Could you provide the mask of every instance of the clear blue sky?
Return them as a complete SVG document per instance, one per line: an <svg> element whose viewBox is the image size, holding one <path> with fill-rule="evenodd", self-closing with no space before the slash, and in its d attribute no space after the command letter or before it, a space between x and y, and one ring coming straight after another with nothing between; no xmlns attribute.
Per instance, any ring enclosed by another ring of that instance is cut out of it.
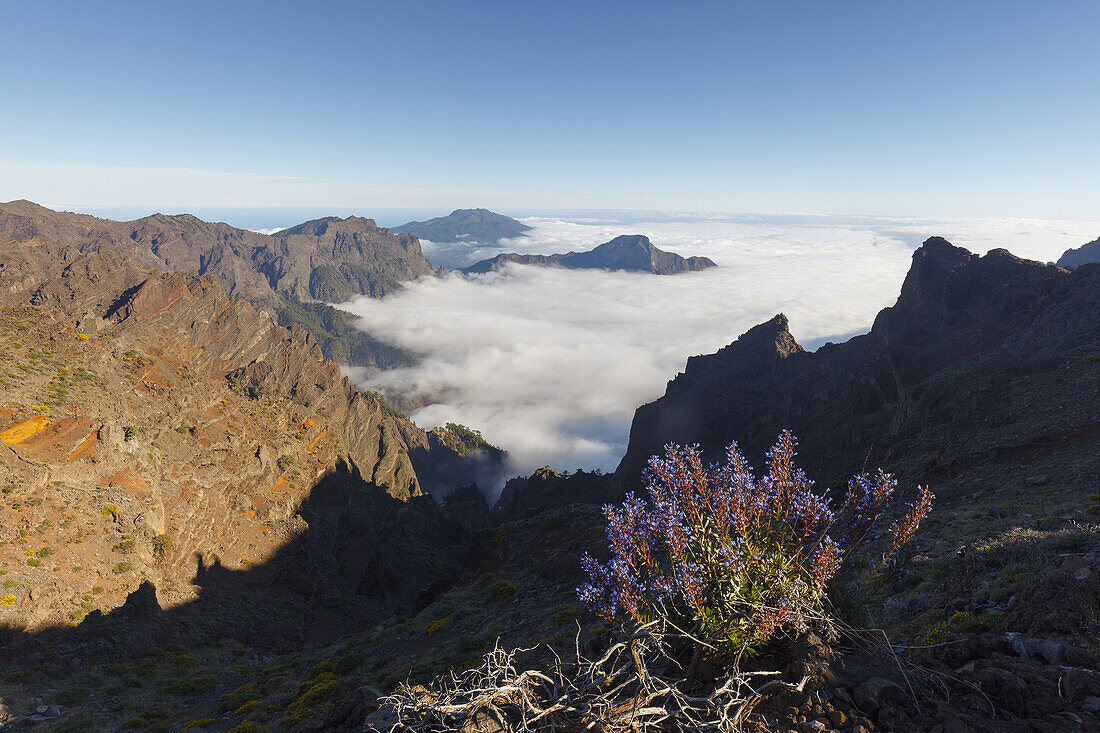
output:
<svg viewBox="0 0 1100 733"><path fill-rule="evenodd" d="M1100 2L522 2L33 2L0 2L5 33L0 50L0 199L27 197L55 205L437 207L480 205L511 210L592 207L705 211L1100 218Z"/></svg>

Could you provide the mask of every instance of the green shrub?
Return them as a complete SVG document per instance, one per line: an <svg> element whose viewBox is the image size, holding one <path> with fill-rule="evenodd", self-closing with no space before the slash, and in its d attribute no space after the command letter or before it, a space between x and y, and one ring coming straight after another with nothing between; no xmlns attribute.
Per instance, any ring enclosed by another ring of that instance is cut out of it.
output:
<svg viewBox="0 0 1100 733"><path fill-rule="evenodd" d="M166 534L162 534L154 537L152 541L152 544L154 555L159 558L164 558L173 546L172 538Z"/></svg>
<svg viewBox="0 0 1100 733"><path fill-rule="evenodd" d="M501 581L496 584L492 591L492 599L498 602L502 602L514 596L518 591L518 586L514 583L507 581Z"/></svg>
<svg viewBox="0 0 1100 733"><path fill-rule="evenodd" d="M217 677L210 673L200 673L188 677L178 678L165 687L164 691L177 694L184 694L203 693L215 689L218 685Z"/></svg>
<svg viewBox="0 0 1100 733"><path fill-rule="evenodd" d="M441 617L443 618L438 618L430 622L425 626L424 631L425 635L430 637L436 633L446 628L450 621L450 617Z"/></svg>
<svg viewBox="0 0 1100 733"><path fill-rule="evenodd" d="M134 568L130 563L125 561L117 564L112 570L112 574L120 575L130 571Z"/></svg>
<svg viewBox="0 0 1100 733"><path fill-rule="evenodd" d="M223 710L230 710L241 706L250 701L258 699L261 695L259 687L253 683L247 683L237 688L232 692L224 696L224 701Z"/></svg>
<svg viewBox="0 0 1100 733"><path fill-rule="evenodd" d="M135 540L128 537L112 546L112 550L124 554L128 554L132 553L135 547Z"/></svg>
<svg viewBox="0 0 1100 733"><path fill-rule="evenodd" d="M559 607L555 613L554 619L555 625L562 626L570 623L577 618L578 612L576 605L572 604L564 604Z"/></svg>
<svg viewBox="0 0 1100 733"><path fill-rule="evenodd" d="M281 663L267 667L260 671L258 676L261 684L266 688L272 687L287 678L293 670L288 663Z"/></svg>
<svg viewBox="0 0 1100 733"><path fill-rule="evenodd" d="M31 557L26 560L26 565L33 567L37 567L41 565L41 561L39 559Z"/></svg>
<svg viewBox="0 0 1100 733"><path fill-rule="evenodd" d="M125 440L129 441L134 439L140 436L141 431L137 426L129 425L124 427L124 434Z"/></svg>
<svg viewBox="0 0 1100 733"><path fill-rule="evenodd" d="M263 705L262 700L258 699L254 699L245 702L232 712L235 715L245 715Z"/></svg>
<svg viewBox="0 0 1100 733"><path fill-rule="evenodd" d="M148 729L152 728L160 730L165 730L167 726L161 725L170 719L170 714L165 708L158 706L154 706L148 708L136 716L125 723L124 728L144 729Z"/></svg>
<svg viewBox="0 0 1100 733"><path fill-rule="evenodd" d="M117 519L119 511L116 505L110 504L106 504L101 511L103 515L112 517L113 519Z"/></svg>

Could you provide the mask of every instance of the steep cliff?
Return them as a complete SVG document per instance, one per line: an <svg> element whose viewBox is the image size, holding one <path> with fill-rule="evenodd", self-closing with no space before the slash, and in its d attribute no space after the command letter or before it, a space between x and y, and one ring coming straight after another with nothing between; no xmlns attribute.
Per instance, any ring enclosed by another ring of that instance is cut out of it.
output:
<svg viewBox="0 0 1100 733"><path fill-rule="evenodd" d="M1100 334L1100 266L1084 266L1073 272L1024 260L997 249L982 258L934 237L917 250L897 303L879 314L870 333L808 353L795 342L784 315L757 326L715 354L689 358L685 371L670 382L663 397L636 410L627 451L615 474L624 488L636 487L646 459L669 442L698 443L712 461L730 441L737 440L757 463L780 429L791 428L804 445L803 461L812 475L837 480L865 465L896 465L906 461L921 478L969 458L1095 439L1100 422L1100 368L1096 360Z"/></svg>

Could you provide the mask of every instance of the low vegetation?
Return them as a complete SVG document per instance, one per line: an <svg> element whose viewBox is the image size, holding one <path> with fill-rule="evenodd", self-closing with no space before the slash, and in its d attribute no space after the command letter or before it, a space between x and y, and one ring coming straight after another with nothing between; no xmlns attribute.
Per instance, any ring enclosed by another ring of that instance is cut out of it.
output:
<svg viewBox="0 0 1100 733"><path fill-rule="evenodd" d="M892 578L905 562L907 546L932 505L932 493L922 488L919 500L890 530L880 543L876 531L897 484L887 473L862 474L851 479L844 502L835 507L794 464L795 439L786 431L768 454L768 473L757 479L733 443L723 466L703 467L698 448L670 446L665 456L650 459L645 476L649 504L630 494L620 507L606 507L610 560L603 564L586 555L581 562L590 578L579 590L580 598L592 611L609 621L627 617L638 623L667 616L675 627L688 629L706 645L715 644L732 655L754 651L778 633L828 625L824 604L827 588L847 560L867 549L872 556L859 583Z"/></svg>
<svg viewBox="0 0 1100 733"><path fill-rule="evenodd" d="M461 455L468 455L487 450L499 450L485 440L481 432L460 424L448 422L443 426L430 431L441 439L442 443Z"/></svg>

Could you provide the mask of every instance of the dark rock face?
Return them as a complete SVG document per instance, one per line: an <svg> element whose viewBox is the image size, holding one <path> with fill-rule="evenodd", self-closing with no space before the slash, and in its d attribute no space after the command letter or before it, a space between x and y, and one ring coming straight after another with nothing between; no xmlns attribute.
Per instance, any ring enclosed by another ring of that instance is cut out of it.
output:
<svg viewBox="0 0 1100 733"><path fill-rule="evenodd" d="M532 228L512 218L484 209L461 209L453 211L450 215L425 221L412 221L394 228L394 232L411 234L423 239L439 243L471 243L492 244L501 240L525 235Z"/></svg>
<svg viewBox="0 0 1100 733"><path fill-rule="evenodd" d="M564 475L545 467L526 477L517 477L508 481L493 509L494 514L502 520L514 520L552 508L575 503L592 503L601 504L616 499L614 475L579 470L572 474Z"/></svg>
<svg viewBox="0 0 1100 733"><path fill-rule="evenodd" d="M157 270L180 271L214 275L232 298L263 299L278 294L306 302L313 300L339 301L361 294L376 297L400 288L400 283L433 272L415 237L378 227L373 220L353 216L346 219L330 217L305 223L270 236L236 228L223 223L208 223L188 214L172 216L157 214L130 222L119 222L83 215L53 211L25 200L0 204L0 237L57 253L70 248L77 254L121 252L141 266Z"/></svg>
<svg viewBox="0 0 1100 733"><path fill-rule="evenodd" d="M670 442L701 445L707 460L718 460L728 442L736 440L756 466L780 430L790 428L802 442L801 464L818 480L837 481L865 466L909 467L915 476L928 477L981 456L1096 440L1096 425L1100 423L1100 371L1095 358L1100 337L1100 266L1084 266L1072 272L1017 258L1001 249L980 257L934 237L917 250L897 303L879 313L870 333L808 353L796 344L782 315L753 329L715 354L690 358L685 371L670 382L663 397L636 410L627 451L616 473L623 490L637 487L646 460Z"/></svg>
<svg viewBox="0 0 1100 733"><path fill-rule="evenodd" d="M1085 244L1078 248L1068 250L1061 256L1057 262L1058 266L1069 269L1073 269L1083 264L1100 262L1100 238Z"/></svg>
<svg viewBox="0 0 1100 733"><path fill-rule="evenodd" d="M487 273L506 263L529 264L562 267L572 269L598 269L632 271L665 275L701 270L716 266L714 262L704 257L685 258L673 253L661 250L653 245L648 238L642 235L622 235L587 252L546 255L524 255L507 253L474 264L462 270L466 274Z"/></svg>

